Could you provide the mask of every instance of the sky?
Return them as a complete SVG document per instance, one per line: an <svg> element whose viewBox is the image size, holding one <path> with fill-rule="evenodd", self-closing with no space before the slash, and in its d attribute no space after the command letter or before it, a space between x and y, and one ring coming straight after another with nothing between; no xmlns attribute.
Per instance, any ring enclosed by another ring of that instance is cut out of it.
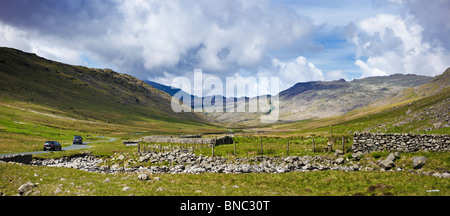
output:
<svg viewBox="0 0 450 216"><path fill-rule="evenodd" d="M447 20L450 13L450 0L440 0L277 0L112 0L0 0L0 46L14 48L34 53L45 58L70 64L98 68L109 68L121 73L129 74L144 80L150 80L168 85L177 77L186 77L194 84L194 69L202 69L203 79L217 77L225 82L226 77L233 77L257 88L259 77L279 77L279 90L287 89L298 82L335 80L343 78L348 81L373 76L382 76L399 73L432 76L439 75L450 66L450 24Z"/></svg>

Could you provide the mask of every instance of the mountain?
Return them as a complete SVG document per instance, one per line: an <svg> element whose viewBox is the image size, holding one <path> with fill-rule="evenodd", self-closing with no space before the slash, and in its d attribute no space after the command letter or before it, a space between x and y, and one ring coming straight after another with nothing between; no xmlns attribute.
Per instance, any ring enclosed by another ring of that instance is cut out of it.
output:
<svg viewBox="0 0 450 216"><path fill-rule="evenodd" d="M298 83L290 88L279 93L279 119L277 123L298 121L300 120L322 118L342 115L352 110L363 107L380 99L396 93L408 88L422 85L430 81L433 77L407 74L408 75L398 74L387 76L371 77L360 79L356 79L349 82L343 79L332 81L315 81ZM206 113L210 116L222 122L230 124L255 125L259 124L260 113L238 112L226 112L222 113ZM255 97L249 99L250 101L258 99Z"/></svg>
<svg viewBox="0 0 450 216"><path fill-rule="evenodd" d="M33 54L10 48L0 48L0 103L7 104L20 104L24 106L33 106L41 111L50 111L54 114L77 119L85 119L122 124L133 124L133 122L152 120L165 122L182 123L207 124L214 121L201 113L188 112L174 113L171 108L171 96L130 75L118 73L108 69L96 69L65 64L45 59Z"/></svg>
<svg viewBox="0 0 450 216"><path fill-rule="evenodd" d="M327 134L330 130L330 125L333 129L333 134L347 135L357 131L389 133L403 133L407 132L416 133L435 133L448 134L450 131L450 67L443 74L430 78L428 82L422 85L407 88L377 100L367 105L348 112L342 115L323 118L313 121L309 120L273 125L271 131L301 131L314 134ZM370 80L378 82L377 78L370 78ZM407 81L406 80L396 80L399 82ZM392 75L395 77L403 77L398 75Z"/></svg>
<svg viewBox="0 0 450 216"><path fill-rule="evenodd" d="M227 102L227 98L223 96L220 95L214 96L211 98L201 97L201 98L195 95L192 95L178 88L176 88L155 82L154 81L146 80L144 82L157 89L163 91L172 96L181 91L181 94L186 95L190 95L191 99L191 108L193 109L196 107L203 107L203 101L206 99L211 99L213 105L214 104L216 99L217 98L223 102L225 108L225 106ZM235 102L239 99L234 97L233 100ZM247 100L250 98L246 97L244 98ZM207 103L205 102L205 104L209 104Z"/></svg>
<svg viewBox="0 0 450 216"><path fill-rule="evenodd" d="M434 130L436 132L440 131L445 132L450 126L450 67L443 74L433 77L428 83L418 86L406 89L395 94L389 96L370 104L359 111L362 113L376 112L380 115L388 116L380 122L364 129L367 131L372 131L393 132L400 131L421 132Z"/></svg>
<svg viewBox="0 0 450 216"><path fill-rule="evenodd" d="M165 92L171 96L175 95L175 94L181 90L182 91L181 89L177 88L173 88L170 86L169 86L155 82L148 80L143 81L156 89L160 90L164 92Z"/></svg>

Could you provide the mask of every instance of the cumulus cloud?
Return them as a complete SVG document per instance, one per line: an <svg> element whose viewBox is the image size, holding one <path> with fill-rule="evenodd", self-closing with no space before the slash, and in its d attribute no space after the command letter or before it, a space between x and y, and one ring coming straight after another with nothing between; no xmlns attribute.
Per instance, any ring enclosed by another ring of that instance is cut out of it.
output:
<svg viewBox="0 0 450 216"><path fill-rule="evenodd" d="M266 68L257 72L258 76L270 77L271 76L278 76L280 80L280 89L283 90L288 88L299 82L314 81L320 80L324 80L324 75L322 71L316 67L313 63L309 61L303 56L300 56L292 60L280 60L276 58L272 58L272 64L270 68Z"/></svg>
<svg viewBox="0 0 450 216"><path fill-rule="evenodd" d="M350 0L328 4L323 1L283 2L267 0L259 1L233 0L179 0L167 1L145 0L116 0L112 1L92 0L1 0L0 5L0 46L13 47L54 60L71 64L108 68L144 79L149 79L169 85L176 76L185 76L192 80L194 68L201 68L206 76L217 76L223 80L227 77L241 77L245 79L261 76L269 77L276 76L280 78L280 89L285 89L296 83L314 80L332 80L342 78L355 78L358 73L364 77L397 73L411 73L427 75L439 74L448 67L450 24L446 21L450 8L449 1L437 0L432 3L415 0L387 0L368 3ZM341 29L350 20L355 20L346 27L345 37L349 43L328 32L320 33L321 29ZM322 24L317 27L312 20Z"/></svg>
<svg viewBox="0 0 450 216"><path fill-rule="evenodd" d="M450 53L441 46L434 44L434 46L427 41L423 40L423 33L424 29L412 16L404 17L387 14L380 14L378 16L360 21L355 24L351 23L348 27L348 32L347 36L348 40L356 46L356 55L357 59L355 63L362 71L362 77L383 75L387 75L396 73L411 74L418 74L432 76L442 73L449 65Z"/></svg>
<svg viewBox="0 0 450 216"><path fill-rule="evenodd" d="M419 25L423 27L424 31L422 32L423 40L431 44L436 44L444 47L445 49L450 50L450 44L449 40L450 30L450 22L448 22L448 17L450 13L450 1L446 0L423 1L419 0L404 0L404 6L407 12L413 16Z"/></svg>
<svg viewBox="0 0 450 216"><path fill-rule="evenodd" d="M161 1L119 0L110 2L85 0L80 1L46 0L41 1L13 0L5 0L0 2L0 31L7 36L0 37L0 45L22 48L26 51L35 52L39 55L73 64L82 64L86 58L98 65L107 65L120 72L132 74L140 78L165 78L167 73L174 75L183 75L188 71L193 72L194 68L201 68L206 72L218 75L232 75L241 69L256 71L263 65L271 65L270 53L295 48L301 50L302 40L312 34L314 26L309 18L300 15L288 8L281 6L274 6L268 1L244 1L238 0L208 1ZM19 39L13 35L20 35Z"/></svg>
<svg viewBox="0 0 450 216"><path fill-rule="evenodd" d="M349 79L347 75L342 72L344 71L340 70L332 70L334 71L330 71L325 74L325 80L337 80L342 79L347 80Z"/></svg>

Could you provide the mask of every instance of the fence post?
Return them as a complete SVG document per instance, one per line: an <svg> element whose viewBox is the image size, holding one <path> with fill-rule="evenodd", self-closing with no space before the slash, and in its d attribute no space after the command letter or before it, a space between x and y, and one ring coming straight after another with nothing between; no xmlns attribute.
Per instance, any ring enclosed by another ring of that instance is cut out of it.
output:
<svg viewBox="0 0 450 216"><path fill-rule="evenodd" d="M313 144L313 153L315 153L315 143L314 136L312 140Z"/></svg>
<svg viewBox="0 0 450 216"><path fill-rule="evenodd" d="M344 136L342 136L342 151L345 152L345 143Z"/></svg>
<svg viewBox="0 0 450 216"><path fill-rule="evenodd" d="M287 141L287 156L289 156L289 141Z"/></svg>
<svg viewBox="0 0 450 216"><path fill-rule="evenodd" d="M261 156L263 153L263 148L262 137L261 140Z"/></svg>
<svg viewBox="0 0 450 216"><path fill-rule="evenodd" d="M137 152L140 156L140 143L138 143L138 148Z"/></svg>
<svg viewBox="0 0 450 216"><path fill-rule="evenodd" d="M234 155L236 158L236 144L233 138L234 150Z"/></svg>
<svg viewBox="0 0 450 216"><path fill-rule="evenodd" d="M214 149L215 143L213 143L212 146L212 157L214 157Z"/></svg>

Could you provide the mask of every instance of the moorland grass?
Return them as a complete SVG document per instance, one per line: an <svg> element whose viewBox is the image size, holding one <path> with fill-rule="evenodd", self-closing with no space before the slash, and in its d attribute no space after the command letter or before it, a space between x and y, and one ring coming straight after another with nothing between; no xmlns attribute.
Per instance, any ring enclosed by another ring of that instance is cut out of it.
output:
<svg viewBox="0 0 450 216"><path fill-rule="evenodd" d="M196 174L165 174L149 175L150 181L142 181L137 178L137 174L99 174L68 168L46 167L0 163L0 191L6 195L17 195L19 186L29 181L38 184L29 195L42 196L51 196L55 195L62 196L127 196L131 195L142 196L350 196L354 195L377 196L450 196L450 180L439 178L413 174L406 172L385 172L363 171L350 172L334 171L299 172L277 174L258 173L242 174L219 174L205 173L200 175ZM131 187L130 191L121 191L125 187ZM439 192L426 192L430 190L439 190ZM55 193L58 187L60 192ZM153 178L159 177L160 181ZM109 181L105 181L108 177Z"/></svg>

